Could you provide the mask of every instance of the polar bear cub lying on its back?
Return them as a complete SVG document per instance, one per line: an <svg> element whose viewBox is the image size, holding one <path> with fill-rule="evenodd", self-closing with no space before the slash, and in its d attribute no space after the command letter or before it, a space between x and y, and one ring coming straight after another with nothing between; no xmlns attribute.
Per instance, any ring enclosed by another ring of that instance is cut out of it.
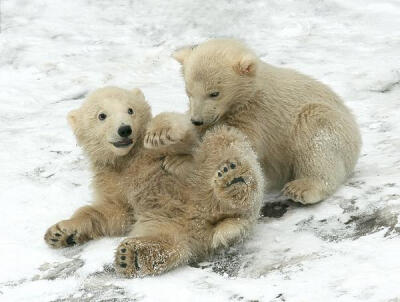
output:
<svg viewBox="0 0 400 302"><path fill-rule="evenodd" d="M244 135L232 128L220 127L206 134L201 144L194 148L195 138L187 139L185 144L153 150L143 148L143 141L151 116L150 108L140 90L129 91L109 86L92 93L79 109L71 111L68 118L78 141L89 158L93 172L94 202L77 210L70 219L61 221L48 229L44 240L53 248L70 246L104 236L128 236L116 250L115 261L117 270L127 276L132 277L159 274L191 260L201 259L214 251L244 237L258 216L264 186L261 170L256 157ZM179 180L161 167L163 156L192 149L193 164L186 180ZM191 124L178 123L179 131L189 131ZM171 113L169 125L174 125L174 115ZM163 114L161 120L166 121L168 114ZM172 139L166 130L165 135Z"/></svg>

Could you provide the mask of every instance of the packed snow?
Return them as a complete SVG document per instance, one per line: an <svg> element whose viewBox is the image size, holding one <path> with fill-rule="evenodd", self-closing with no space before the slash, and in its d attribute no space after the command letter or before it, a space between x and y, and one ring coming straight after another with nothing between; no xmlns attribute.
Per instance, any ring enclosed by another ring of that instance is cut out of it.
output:
<svg viewBox="0 0 400 302"><path fill-rule="evenodd" d="M0 301L339 301L400 301L400 39L400 0L319 0L197 1L175 0L120 1L4 0L0 4L0 143ZM198 43L214 37L233 37L243 39L266 61L275 65L294 68L331 86L345 101L357 117L363 136L362 154L353 176L328 200L313 206L299 206L275 194L265 196L265 205L252 237L203 263L194 263L157 277L125 279L114 273L113 252L122 238L106 238L68 249L54 250L46 246L42 236L49 226L70 216L76 208L91 202L90 170L65 120L68 111L79 106L89 91L105 85L115 85L127 88L140 87L151 104L154 114L164 111L186 111L187 101L179 65L171 57L172 51L180 46Z"/></svg>

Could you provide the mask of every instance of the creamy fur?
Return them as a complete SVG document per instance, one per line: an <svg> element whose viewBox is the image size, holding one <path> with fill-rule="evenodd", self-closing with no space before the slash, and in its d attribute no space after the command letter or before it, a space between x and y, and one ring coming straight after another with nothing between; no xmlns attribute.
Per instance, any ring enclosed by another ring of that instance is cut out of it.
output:
<svg viewBox="0 0 400 302"><path fill-rule="evenodd" d="M158 274L192 260L200 259L212 253L216 249L226 246L245 237L258 215L264 187L262 173L255 154L244 136L234 128L219 127L205 134L202 142L198 147L196 136L191 137L191 128L184 129L178 122L179 129L170 129L175 133L180 133L188 144L182 143L176 151L190 153L193 161L187 178L181 181L163 169L161 158L166 155L173 155L174 149L167 146L158 150L149 150L142 147L146 129L151 119L150 109L140 90L129 91L113 87L108 87L95 91L80 108L71 112L68 118L78 141L84 150L90 161L93 174L94 201L92 205L83 207L77 210L70 219L61 221L48 229L45 235L45 241L54 248L69 246L104 236L128 236L117 249L115 258L116 270L127 276L132 277ZM133 143L129 146L117 148L110 143L121 139L118 135L118 129L122 123L131 126L133 131L129 137ZM172 126L175 119L174 114L162 114L158 120L169 120ZM107 114L106 120L99 120L100 113ZM161 134L170 139L175 139L167 133ZM128 108L133 109L134 114L128 114Z"/></svg>
<svg viewBox="0 0 400 302"><path fill-rule="evenodd" d="M268 181L269 189L283 188L283 193L291 199L306 204L316 203L332 194L343 181L351 174L359 156L361 139L358 127L353 116L337 95L326 85L290 69L274 67L258 59L256 55L243 44L234 40L217 39L208 41L195 47L186 47L175 52L173 57L181 64L190 106L187 118L198 124L203 123L195 129L200 136L207 130L220 125L227 125L235 127L247 135L260 160ZM145 147L157 148L158 136L151 132L147 134L152 138ZM150 127L161 132L157 124ZM175 172L173 166L170 172ZM178 176L180 171L175 169Z"/></svg>

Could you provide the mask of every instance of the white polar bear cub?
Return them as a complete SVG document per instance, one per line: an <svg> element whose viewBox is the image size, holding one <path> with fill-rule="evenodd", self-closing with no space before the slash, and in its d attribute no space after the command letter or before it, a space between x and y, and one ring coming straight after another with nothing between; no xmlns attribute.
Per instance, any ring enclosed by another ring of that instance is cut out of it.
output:
<svg viewBox="0 0 400 302"><path fill-rule="evenodd" d="M214 252L244 238L253 226L259 213L264 185L261 168L245 136L235 128L222 126L206 133L200 146L180 132L183 128L173 131L184 136L189 145L177 144L163 149L151 150L143 148L143 140L149 123L152 118L150 107L140 89L127 90L116 87L103 87L90 94L81 107L70 112L68 119L79 144L90 161L93 174L92 185L94 190L93 203L80 208L68 219L60 221L46 231L44 238L48 245L54 248L68 247L106 236L128 236L118 247L115 256L116 270L128 277L140 277L160 274L181 265L206 258ZM161 158L176 151L191 150L193 165L188 177L182 181L165 171L161 166ZM175 122L174 115L162 114L160 119Z"/></svg>
<svg viewBox="0 0 400 302"><path fill-rule="evenodd" d="M191 120L198 134L202 136L206 130L221 124L234 126L247 135L260 160L271 188L280 188L287 197L304 204L316 203L331 195L352 172L358 159L361 145L361 139L358 127L352 114L337 95L327 86L309 77L290 69L274 67L260 60L255 54L239 41L226 39L215 39L196 46L183 48L175 52L174 57L181 65L190 107L186 118ZM146 147L151 148L158 148L162 131L157 125L152 125L146 139ZM173 144L173 141L164 140L163 144ZM170 169L178 173L184 169ZM167 157L167 161L180 162Z"/></svg>

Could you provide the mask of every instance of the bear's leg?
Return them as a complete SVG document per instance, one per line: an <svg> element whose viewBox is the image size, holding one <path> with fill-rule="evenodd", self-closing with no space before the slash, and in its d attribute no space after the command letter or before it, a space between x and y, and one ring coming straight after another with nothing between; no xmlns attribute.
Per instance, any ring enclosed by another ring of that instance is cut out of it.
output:
<svg viewBox="0 0 400 302"><path fill-rule="evenodd" d="M207 132L205 135L202 143L194 155L197 174L203 173L204 182L202 182L206 190L211 190L214 199L213 203L218 204L221 211L231 214L243 214L253 216L256 211L258 213L262 198L264 185L261 168L256 156L245 136L236 128L223 126Z"/></svg>
<svg viewBox="0 0 400 302"><path fill-rule="evenodd" d="M337 188L346 178L349 173L353 168L357 159L359 150L359 138L357 130L354 130L354 123L343 114L324 104L315 103L306 105L298 115L293 131L293 143L291 147L293 156L293 180L287 183L282 190L283 194L295 201L305 204L314 204L324 199L333 193Z"/></svg>
<svg viewBox="0 0 400 302"><path fill-rule="evenodd" d="M215 200L215 204L219 206L219 210L231 216L218 222L213 229L212 241L211 245L213 249L225 248L235 242L241 241L246 237L259 214L260 206L262 201L264 188L264 183L260 165L246 138L241 132L234 128L228 127L221 127L206 134L199 152L207 156L201 167L214 167L214 175L211 176L211 186Z"/></svg>
<svg viewBox="0 0 400 302"><path fill-rule="evenodd" d="M225 248L229 246L234 243L244 239L247 235L253 223L252 219L240 218L226 218L218 223L215 227L213 231L214 231L212 239L212 248L215 249L221 248Z"/></svg>
<svg viewBox="0 0 400 302"><path fill-rule="evenodd" d="M115 264L117 271L127 277L142 277L150 275L158 275L188 262L191 254L189 247L188 240L185 239L184 230L171 223L155 221L155 222L148 221L142 224L138 222L130 234L132 236L121 242L116 251L115 258Z"/></svg>
<svg viewBox="0 0 400 302"><path fill-rule="evenodd" d="M61 221L49 228L45 234L44 239L48 245L54 248L68 247L77 244L81 244L87 241L104 236L116 236L126 234L131 228L133 221L129 209L113 204L103 203L101 204L95 204L91 206L85 206L78 209L70 219Z"/></svg>

